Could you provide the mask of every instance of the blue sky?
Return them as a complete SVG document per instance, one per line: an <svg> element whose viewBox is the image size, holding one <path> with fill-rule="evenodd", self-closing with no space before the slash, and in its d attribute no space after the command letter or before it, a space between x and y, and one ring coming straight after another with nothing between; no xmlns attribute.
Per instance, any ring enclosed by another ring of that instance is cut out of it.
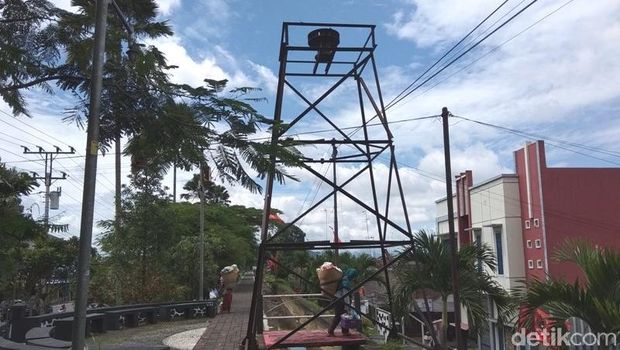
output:
<svg viewBox="0 0 620 350"><path fill-rule="evenodd" d="M549 0L537 2L517 18L428 84L386 113L389 121L438 114L445 105L455 114L537 134L546 137L548 165L587 167L620 166L620 157L568 145L557 140L577 143L619 153L620 69L620 2L613 0ZM232 85L258 86L268 101L255 106L267 117L273 114L279 40L283 21L361 23L376 24L378 49L375 53L385 100L390 100L503 1L495 0L450 1L446 0L339 1L159 0L161 16L172 24L176 36L151 42L163 51L171 64L179 65L173 76L176 81L198 84L205 78L229 79ZM434 228L434 200L445 195L443 176L443 159L440 124L434 119L393 125L393 130L405 188L409 213L415 228ZM512 152L529 139L456 119L451 126L454 173L473 169L475 182L513 170ZM60 122L64 106L71 105L70 98L62 95L50 96L34 90L30 94L30 104L35 119L19 118L24 122L58 138L84 154L84 132ZM82 174L82 159L59 161L70 173L72 180L59 183L63 187L62 210L58 212L58 222L71 224L71 235L78 232ZM303 182L280 188L274 206L284 209L286 218L292 218L301 207L307 207L316 192L320 194L311 178L299 172ZM111 156L100 159L100 177L97 190L97 219L111 218L113 211L113 170ZM355 96L345 87L334 99L321 105L322 110L344 126L359 124L359 117L350 108ZM343 201L341 225L346 238L366 236L364 212ZM1 130L24 142L44 145L41 138L48 140L48 147L59 142L0 113L0 118L19 127L0 124ZM325 211L320 210L304 219L303 229L321 239L326 231ZM234 202L259 207L263 198L238 188L229 188ZM509 0L487 24L509 17L530 1ZM41 171L41 166L0 149L2 160L24 169ZM19 154L18 141L0 133L0 147ZM310 96L317 96L326 88L325 81L300 85ZM305 106L288 94L291 108ZM192 175L188 173L179 175L179 188ZM43 199L38 195L25 200L29 206ZM58 6L70 9L68 0L58 0ZM339 170L339 176L354 171L352 167ZM353 189L363 192L367 185L361 182ZM473 37L489 29L485 24ZM9 112L5 105L0 104L0 110ZM306 129L317 130L310 122Z"/></svg>

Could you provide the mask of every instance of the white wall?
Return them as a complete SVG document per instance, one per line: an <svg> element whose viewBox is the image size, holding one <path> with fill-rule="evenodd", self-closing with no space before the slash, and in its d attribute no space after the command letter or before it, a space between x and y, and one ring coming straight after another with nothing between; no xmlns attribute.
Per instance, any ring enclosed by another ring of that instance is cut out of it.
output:
<svg viewBox="0 0 620 350"><path fill-rule="evenodd" d="M493 226L501 227L502 233L503 262L504 270L503 275L492 273L497 282L504 288L508 290L520 286L520 282L525 278L524 254L521 221L518 181L516 175L503 175L496 178L475 186L470 189L472 229L481 228L481 241L486 244L497 254ZM437 220L437 233L441 235L448 235L447 202L445 199L436 202ZM466 315L467 310L462 307L462 315ZM467 318L463 317L463 323L468 324ZM454 207L456 212L456 199L453 199ZM469 234L474 235L472 230Z"/></svg>
<svg viewBox="0 0 620 350"><path fill-rule="evenodd" d="M519 200L518 179L513 176L503 176L494 180L471 189L472 229L481 228L482 242L490 246L495 254L497 254L493 226L501 227L502 233L502 239L504 275L495 274L497 280L504 288L509 289L518 286L518 281L524 279L525 275L521 218Z"/></svg>
<svg viewBox="0 0 620 350"><path fill-rule="evenodd" d="M447 202L446 198L436 202L436 214L437 222L436 233L440 235L447 235L449 232L448 221L447 217L448 215ZM456 217L457 206L456 197L455 195L453 198L453 204L454 216ZM457 220L454 220L455 228L455 232L458 232L458 224Z"/></svg>

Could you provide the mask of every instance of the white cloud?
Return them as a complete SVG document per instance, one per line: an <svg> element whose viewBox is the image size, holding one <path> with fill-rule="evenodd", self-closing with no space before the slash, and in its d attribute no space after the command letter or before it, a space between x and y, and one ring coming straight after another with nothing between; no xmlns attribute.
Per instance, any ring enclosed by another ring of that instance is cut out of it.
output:
<svg viewBox="0 0 620 350"><path fill-rule="evenodd" d="M238 69L236 61L224 50L220 48L202 58L197 59L190 56L187 50L176 37L167 37L148 42L148 43L157 46L165 55L169 64L179 66L172 71L172 81L178 83L185 83L196 86L203 85L206 78L219 80L224 79L229 79L229 87L248 86L252 86L252 81L242 70ZM233 69L229 71L225 70L224 65L231 66Z"/></svg>
<svg viewBox="0 0 620 350"><path fill-rule="evenodd" d="M85 154L86 132L75 126L62 122L62 116L53 114L52 110L57 111L66 102L59 96L54 96L55 103L53 109L47 109L49 97L39 98L36 105L30 106L34 119L21 116L14 119L0 112L0 119L7 122L12 126L5 129L14 139L1 134L0 147L16 154L2 151L2 161L23 171L32 171L42 174L44 165L36 155L21 155L22 150L19 146L27 146L34 151L38 145L47 150L53 150L55 145L66 151L72 146L76 149L76 155L61 155L55 159L53 164L54 176L60 176L62 171L68 174L67 180L58 180L53 183L52 190L62 186L62 193L60 199L60 210L50 210L51 222L59 224L69 224L69 232L55 234L60 236L67 237L72 235L79 236L81 217L82 190L84 178L84 157L78 157ZM98 157L98 165L95 202L95 223L101 220L114 218L114 174L109 170L113 168L114 156L108 155ZM32 208L33 216L38 219L42 218L44 210L44 197L40 194L35 193L23 198L24 208ZM123 176L127 176L129 165L129 159L123 159ZM93 241L101 231L96 225L93 229ZM0 103L0 111L9 112L9 108L4 103ZM42 184L36 191L45 191Z"/></svg>
<svg viewBox="0 0 620 350"><path fill-rule="evenodd" d="M176 8L181 4L181 0L156 0L159 12L162 15L168 15ZM57 7L65 10L74 12L78 8L71 5L71 0L52 0L52 3Z"/></svg>
<svg viewBox="0 0 620 350"><path fill-rule="evenodd" d="M228 0L203 0L202 3L206 6L209 17L213 19L218 22L222 22L228 20L234 14L229 4L231 2Z"/></svg>
<svg viewBox="0 0 620 350"><path fill-rule="evenodd" d="M159 8L159 11L161 15L169 15L174 9L175 8L179 6L181 2L181 0L156 0L157 4Z"/></svg>
<svg viewBox="0 0 620 350"><path fill-rule="evenodd" d="M71 6L71 0L53 0L52 2L56 7L69 11L74 12L76 9L76 7Z"/></svg>
<svg viewBox="0 0 620 350"><path fill-rule="evenodd" d="M620 45L620 3L614 0L603 0L594 2L574 2L472 66L425 92L432 83L418 91L388 112L389 121L436 114L446 105L455 114L527 130L537 130L546 125L549 135L556 135L558 128L572 122L583 127L565 136L570 140L585 143L595 140L608 149L617 146L620 125L598 125L596 118L582 124L585 109L600 109L600 105L615 106L620 98L620 85L613 83L620 74ZM427 50L414 61L378 68L386 102L395 95L427 67L421 63L430 55L439 57L444 49L459 39L501 2L488 0L461 2L442 0L406 0L403 8L395 13L387 27L394 38L402 39L400 53L406 57L415 53L414 43ZM432 226L435 213L434 200L445 196L441 126L435 119L392 125L410 218L415 226ZM254 59L244 58L218 45L203 45L209 49L199 57L179 38L165 38L154 43L167 55L169 63L181 66L173 72L173 81L201 85L204 78L229 79L231 86L258 86L273 94L277 81L274 72ZM476 182L511 170L512 151L524 141L494 130L455 120L451 123L452 167L455 173L472 168ZM536 3L515 21L494 35L478 49L463 58L460 64L466 64L509 38L563 4L564 0L552 0ZM285 211L284 216L288 221L311 203L314 196L314 177L298 170L293 170L303 181L278 188L274 195L274 206ZM235 16L231 5L224 0L200 2L197 6L212 17L214 22L200 26L189 24L182 29L186 39L190 30L193 34L192 40L209 40L221 34L224 22ZM354 90L346 85L318 106L340 126L358 125L361 120ZM339 195L341 235L346 239L366 237L365 213L359 206ZM331 199L303 220L302 227L314 239L324 239L331 221ZM233 203L262 208L263 197L238 187L228 187ZM358 180L346 187L370 204L368 180ZM317 97L327 89L326 84L300 84L294 85L305 92L310 99ZM290 108L283 115L289 118L307 106L290 93L284 101ZM180 0L159 1L163 13L171 13ZM323 129L325 124L310 122L299 126L295 131ZM376 166L376 177L382 182L387 175L387 166ZM74 221L79 215L78 200L76 206L63 220ZM348 167L339 170L339 179L351 174L358 168ZM437 82L462 67L457 64L433 81ZM329 152L313 148L308 154L329 157ZM113 159L105 156L100 163L101 171L112 171L104 163ZM395 203L393 215L403 217L402 209ZM102 206L97 214L109 217L111 212ZM177 181L181 187L189 174L180 174ZM398 53L382 51L382 44L377 53L378 57ZM111 200L103 192L100 200L111 206ZM83 148L84 140L80 138L74 142L77 149ZM330 189L323 185L316 199ZM62 127L51 126L54 132L63 133ZM378 197L386 198L386 190L382 187ZM510 1L499 15L514 6ZM572 164L562 159L555 164ZM74 197L79 200L82 196L75 190ZM369 231L375 226L371 216ZM367 103L367 114L374 115ZM68 190L74 185L67 184L62 186ZM73 176L80 182L79 172ZM28 134L19 136L28 141ZM106 185L98 186L104 192Z"/></svg>
<svg viewBox="0 0 620 350"><path fill-rule="evenodd" d="M258 87L266 89L269 93L275 94L277 86L278 81L278 77L274 74L272 70L265 66L255 63L251 61L248 61L251 67L257 75L259 79L259 83Z"/></svg>
<svg viewBox="0 0 620 350"><path fill-rule="evenodd" d="M620 4L616 1L601 1L593 3L573 2L466 70L449 77L463 65L472 61L562 5L562 1L550 1L534 5L515 21L498 32L480 50L476 50L461 59L460 64L450 68L392 109L390 113L393 119L405 114L422 115L438 113L442 106L448 106L453 113L517 127L532 128L541 123L565 121L566 116L581 109L610 101L620 96L620 85L610 83L610 77L620 76L620 61L614 59L620 55L620 45L611 44L620 41ZM393 28L406 28L410 25L421 26L420 30L405 32L392 32L400 37L413 40L420 44L436 44L445 38L454 42L472 27L465 19L473 16L450 14L454 12L480 11L478 18L482 18L496 5L487 1L475 1L460 5L445 1L414 1L412 10L402 10L401 13L413 13L408 17L400 13ZM399 80L401 88L422 72L420 68L415 71L409 71ZM395 90L388 90L393 96L398 89L394 83ZM427 92L437 81L442 83Z"/></svg>
<svg viewBox="0 0 620 350"><path fill-rule="evenodd" d="M441 196L441 186L435 186L415 170L407 167L399 167L407 207L408 215L414 229L420 228L432 220L434 215L434 200ZM370 237L378 238L378 232L375 217L362 206L342 193L338 193L338 206L339 236L344 242L353 239L366 239ZM314 204L316 204L334 189L324 182L319 188L318 183L312 175L302 177L303 184L301 192L293 195L285 188L274 192L273 199L274 207L284 210L283 217L286 221L291 221ZM401 200L394 179L389 199L387 195L387 180L389 173L389 169L384 160L374 163L373 168L379 208L380 213L385 213L386 200L390 202L389 219L406 229L404 211L401 204ZM333 227L333 195L311 212L298 224L307 234L309 239L320 240L331 239L331 230L329 226ZM346 185L344 189L369 207L374 208L368 169ZM337 177L340 185L361 170L363 166L339 166ZM388 238L393 239L405 238L394 229L390 228ZM331 179L331 171L326 171L327 177ZM368 217L368 225L365 224Z"/></svg>
<svg viewBox="0 0 620 350"><path fill-rule="evenodd" d="M428 46L440 42L449 41L463 35L472 28L493 9L500 3L496 0L482 0L462 2L456 2L449 0L408 0L409 8L398 11L394 14L392 23L387 24L388 31L400 38L413 40L422 46Z"/></svg>
<svg viewBox="0 0 620 350"><path fill-rule="evenodd" d="M503 173L511 173L514 171L503 166L497 153L480 143L477 143L465 148L451 148L451 167L453 170L453 176L465 170L473 170L476 179L483 180L490 178ZM427 153L419 162L419 168L431 174L436 174L439 178L443 179L445 175L444 154L443 148L438 148Z"/></svg>
<svg viewBox="0 0 620 350"><path fill-rule="evenodd" d="M273 72L267 67L249 60L239 61L231 53L222 46L216 45L211 50L200 57L193 57L178 37L167 37L147 42L154 45L164 53L169 64L179 66L172 70L171 75L172 80L177 83L187 83L194 86L203 85L206 78L219 80L227 79L229 88L247 86L262 88L271 94L275 93L277 78Z"/></svg>

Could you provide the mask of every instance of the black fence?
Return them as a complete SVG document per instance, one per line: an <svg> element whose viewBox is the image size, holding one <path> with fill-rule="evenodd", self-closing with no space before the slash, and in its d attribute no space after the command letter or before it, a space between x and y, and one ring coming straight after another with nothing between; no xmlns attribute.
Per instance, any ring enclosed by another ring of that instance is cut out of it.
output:
<svg viewBox="0 0 620 350"><path fill-rule="evenodd" d="M86 336L91 333L103 333L109 330L117 330L132 327L136 327L146 324L152 324L162 321L174 321L182 319L213 317L217 314L219 302L216 298L203 301L189 301L169 303L159 303L126 305L88 309L87 314ZM74 312L68 312L54 313L23 317L23 312L18 309L13 309L11 315L8 334L7 338L14 342L21 343L25 342L26 333L33 328L42 327L54 327L54 338L61 340L71 340L74 317Z"/></svg>

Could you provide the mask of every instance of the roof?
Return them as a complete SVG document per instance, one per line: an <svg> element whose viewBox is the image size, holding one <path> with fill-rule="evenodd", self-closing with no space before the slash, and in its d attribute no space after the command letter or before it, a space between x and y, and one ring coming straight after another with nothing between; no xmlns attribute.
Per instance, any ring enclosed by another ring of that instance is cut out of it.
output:
<svg viewBox="0 0 620 350"><path fill-rule="evenodd" d="M490 178L472 186L469 188L470 190L478 188L500 179L507 178L518 178L518 174L501 174L494 177Z"/></svg>

